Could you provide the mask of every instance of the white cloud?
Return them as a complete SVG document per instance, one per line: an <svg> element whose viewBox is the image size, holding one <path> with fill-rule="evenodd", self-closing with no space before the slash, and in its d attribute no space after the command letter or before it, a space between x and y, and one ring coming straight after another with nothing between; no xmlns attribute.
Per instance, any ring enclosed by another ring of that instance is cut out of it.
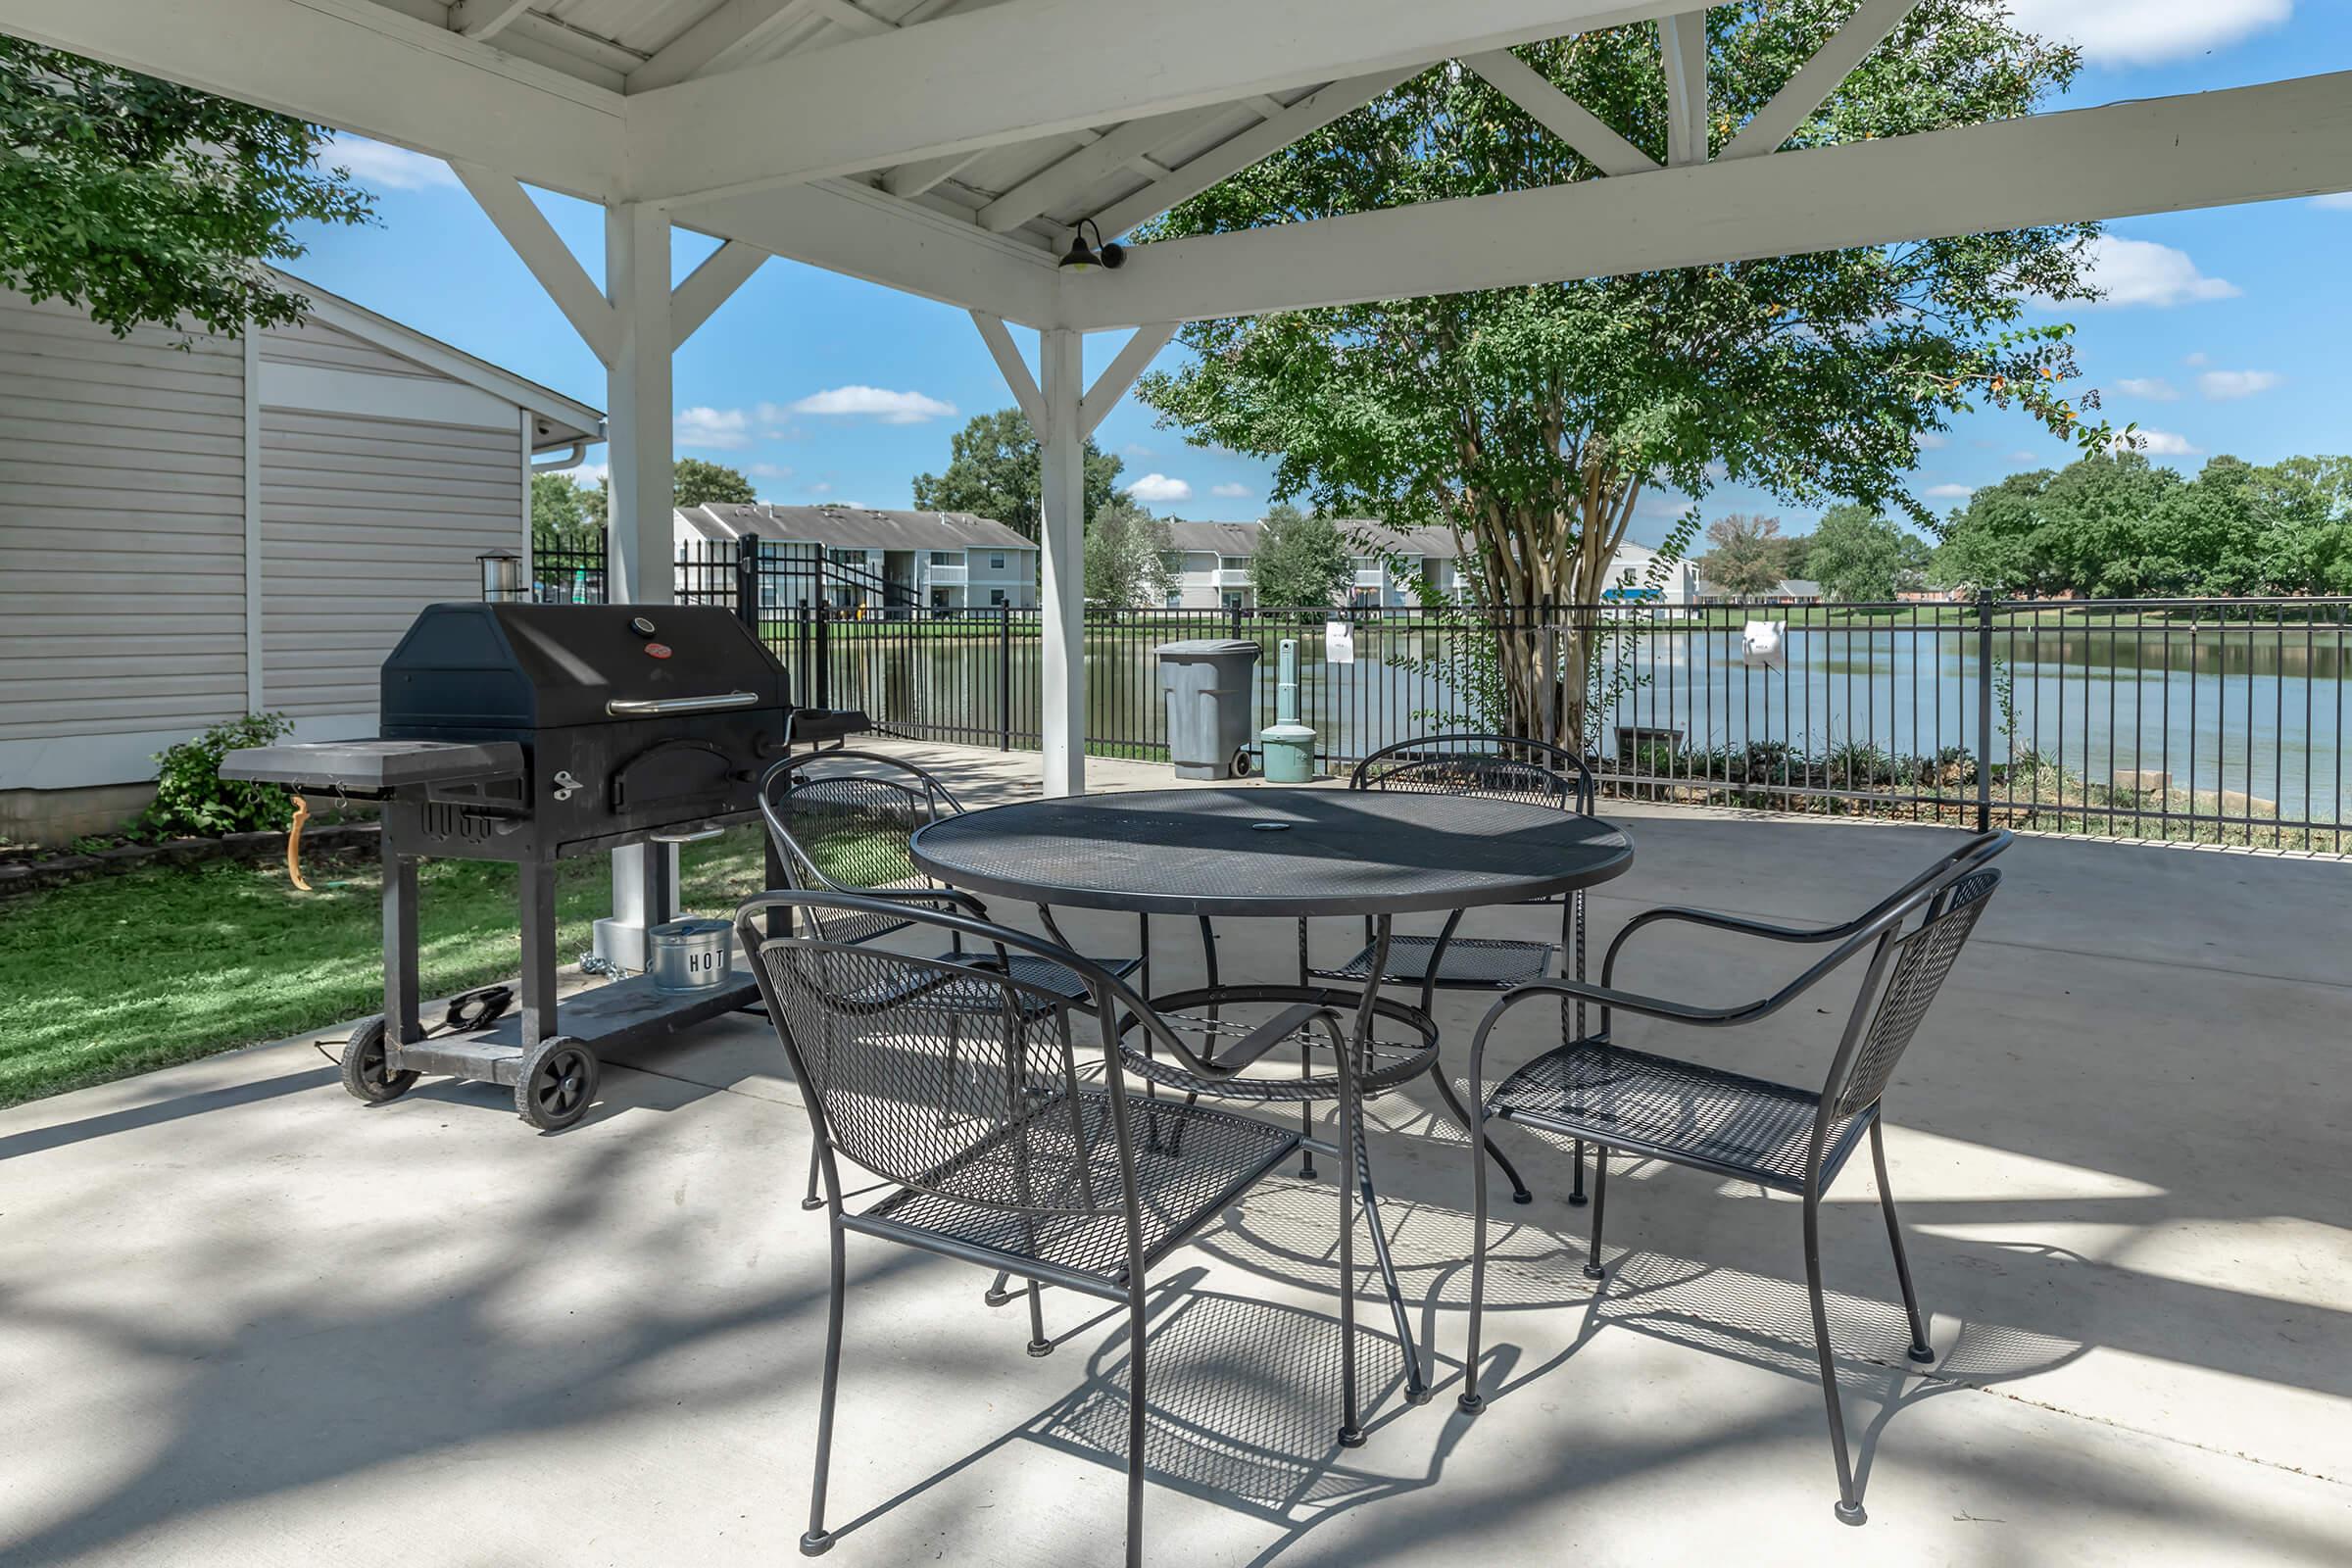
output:
<svg viewBox="0 0 2352 1568"><path fill-rule="evenodd" d="M2162 377L2123 377L2114 382L2115 390L2124 395L2150 401L2167 402L2177 401L2180 395L2179 389L2170 381Z"/></svg>
<svg viewBox="0 0 2352 1568"><path fill-rule="evenodd" d="M1209 491L1212 496L1225 499L1239 499L1250 497L1254 492L1249 486L1236 482L1214 484Z"/></svg>
<svg viewBox="0 0 2352 1568"><path fill-rule="evenodd" d="M362 184L376 190L422 190L432 188L458 188L460 182L446 162L392 145L339 132L332 135L316 159L322 167L345 167Z"/></svg>
<svg viewBox="0 0 2352 1568"><path fill-rule="evenodd" d="M2021 468L2034 466L2042 461L2038 453L2029 450L2020 449L2006 454L2006 461L2010 466Z"/></svg>
<svg viewBox="0 0 2352 1568"><path fill-rule="evenodd" d="M2128 433L2118 432L2110 445L2117 450L2132 449L2150 456L2198 456L2202 450L2178 433L2142 427Z"/></svg>
<svg viewBox="0 0 2352 1568"><path fill-rule="evenodd" d="M2185 252L2159 243L2104 234L2089 241L2086 255L2088 278L2105 292L2098 305L2111 308L2143 306L2170 308L2184 304L2238 297L2242 291L2228 280L2203 274Z"/></svg>
<svg viewBox="0 0 2352 1568"><path fill-rule="evenodd" d="M2185 366L2192 367L2202 367L2210 364L2210 356L2200 350L2184 356L2181 363Z"/></svg>
<svg viewBox="0 0 2352 1568"><path fill-rule="evenodd" d="M748 446L751 440L749 416L741 410L721 410L702 405L678 410L673 419L673 441L677 446L718 450L735 450Z"/></svg>
<svg viewBox="0 0 2352 1568"><path fill-rule="evenodd" d="M2019 26L2043 36L2079 44L2093 65L2146 65L2181 59L2231 44L2259 30L2282 24L2291 15L2294 0L2011 0L2011 16Z"/></svg>
<svg viewBox="0 0 2352 1568"><path fill-rule="evenodd" d="M1129 442L1120 449L1122 455L1129 458L1146 459L1157 456L1155 449L1140 443Z"/></svg>
<svg viewBox="0 0 2352 1568"><path fill-rule="evenodd" d="M1127 493L1140 502L1154 504L1191 500L1194 494L1193 488L1188 482L1153 471L1131 482L1126 486Z"/></svg>
<svg viewBox="0 0 2352 1568"><path fill-rule="evenodd" d="M2324 209L2343 211L2352 211L2352 191L2323 194L2312 199L2314 205Z"/></svg>
<svg viewBox="0 0 2352 1568"><path fill-rule="evenodd" d="M1924 450L1941 450L1947 447L1949 443L1946 435L1936 432L1925 432L1918 437L1918 446Z"/></svg>
<svg viewBox="0 0 2352 1568"><path fill-rule="evenodd" d="M955 405L915 391L897 391L859 384L854 384L819 391L788 405L782 413L814 416L873 416L888 424L912 424L956 415ZM770 406L762 405L762 414L771 412Z"/></svg>
<svg viewBox="0 0 2352 1568"><path fill-rule="evenodd" d="M1973 488L1965 484L1946 482L1928 487L1923 493L1930 499L1942 500L1952 500L1965 499L1974 493Z"/></svg>
<svg viewBox="0 0 2352 1568"><path fill-rule="evenodd" d="M779 480L791 477L797 471L791 466L762 462L750 464L746 471L752 477Z"/></svg>
<svg viewBox="0 0 2352 1568"><path fill-rule="evenodd" d="M2229 401L2251 397L2275 388L2284 379L2278 372L2263 370L2206 370L2198 376L2199 388L2204 397L2213 401Z"/></svg>

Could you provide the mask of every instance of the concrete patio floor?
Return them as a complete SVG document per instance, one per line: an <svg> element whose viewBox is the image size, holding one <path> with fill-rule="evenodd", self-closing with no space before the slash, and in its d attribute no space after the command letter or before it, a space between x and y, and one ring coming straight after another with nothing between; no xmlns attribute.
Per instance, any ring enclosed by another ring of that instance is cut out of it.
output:
<svg viewBox="0 0 2352 1568"><path fill-rule="evenodd" d="M1847 1170L1824 1214L1833 1322L1872 1522L1840 1526L1805 1313L1796 1203L1699 1174L1628 1161L1614 1168L1603 1286L1580 1276L1587 1211L1564 1203L1565 1160L1528 1149L1534 1205L1498 1207L1485 1414L1455 1410L1467 1294L1467 1144L1415 1090L1375 1106L1375 1152L1400 1269L1447 1386L1417 1409L1381 1382L1368 1446L1337 1448L1334 1189L1285 1175L1163 1265L1153 1332L1150 1560L1160 1564L2352 1562L2352 865L2028 838L2005 858L2006 883L1887 1098L1889 1158L1939 1362L1914 1374L1867 1160ZM766 1564L792 1559L805 1517L824 1293L824 1223L798 1207L808 1130L764 1022L730 1018L609 1067L601 1106L570 1133L533 1136L493 1089L428 1082L390 1106L360 1107L308 1042L286 1042L0 1112L0 1563L171 1564ZM837 1564L1115 1562L1121 1522L1122 1328L1067 1295L1047 1296L1054 1355L1028 1358L1023 1307L982 1305L984 1273L853 1238L845 1391L833 1484ZM1592 901L1601 937L1643 905L1681 901L1795 921L1847 915L1952 843L1949 831L1626 807L1638 864ZM1626 1023L1620 1038L1798 1082L1819 1081L1847 990L1730 1036ZM1629 956L1625 984L1727 1003L1789 973L1786 952L1677 933ZM1035 758L911 747L978 805L1030 789ZM1225 973L1288 977L1290 929L1221 926ZM1161 922L1158 984L1194 983L1193 935ZM1377 1383L1396 1367L1369 1274L1358 1313ZM1484 998L1440 999L1456 1072ZM1133 922L1071 917L1081 947L1131 947ZM1102 763L1103 787L1163 783L1163 768ZM1488 933L1549 915L1507 909L1472 917ZM1528 1007L1513 1038L1532 1053L1551 1027Z"/></svg>

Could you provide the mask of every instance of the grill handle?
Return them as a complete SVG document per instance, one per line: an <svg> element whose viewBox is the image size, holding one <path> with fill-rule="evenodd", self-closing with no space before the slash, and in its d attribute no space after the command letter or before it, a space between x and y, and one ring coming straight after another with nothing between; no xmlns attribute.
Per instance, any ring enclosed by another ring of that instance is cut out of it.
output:
<svg viewBox="0 0 2352 1568"><path fill-rule="evenodd" d="M717 711L758 706L761 700L758 693L738 690L730 692L704 696L662 699L610 699L605 706L607 714L613 717L639 717Z"/></svg>
<svg viewBox="0 0 2352 1568"><path fill-rule="evenodd" d="M651 837L651 842L665 845L680 845L710 840L723 836L726 831L725 827L710 827L698 830L655 833Z"/></svg>

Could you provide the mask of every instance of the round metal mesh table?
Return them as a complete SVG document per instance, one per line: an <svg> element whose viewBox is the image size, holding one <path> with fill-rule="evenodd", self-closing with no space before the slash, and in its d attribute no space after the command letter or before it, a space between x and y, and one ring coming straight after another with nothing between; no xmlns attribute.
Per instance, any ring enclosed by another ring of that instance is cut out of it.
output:
<svg viewBox="0 0 2352 1568"><path fill-rule="evenodd" d="M1608 880L1630 868L1634 848L1621 829L1600 820L1523 802L1415 793L1241 786L1059 798L981 809L928 824L911 838L912 858L927 873L956 888L1052 906L1215 917L1371 915L1466 908L1557 896Z"/></svg>

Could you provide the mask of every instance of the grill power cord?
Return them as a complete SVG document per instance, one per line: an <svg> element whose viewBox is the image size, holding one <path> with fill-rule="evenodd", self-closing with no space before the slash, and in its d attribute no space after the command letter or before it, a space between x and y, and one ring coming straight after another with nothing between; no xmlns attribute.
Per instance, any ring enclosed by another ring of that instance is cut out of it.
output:
<svg viewBox="0 0 2352 1568"><path fill-rule="evenodd" d="M441 1022L425 1031L421 1038L427 1039L446 1034L474 1032L488 1027L506 1012L514 999L514 987L502 984L493 984L461 993L450 1000ZM328 1049L330 1042L314 1040L314 1048L329 1061L340 1065L340 1055ZM337 1047L349 1046L348 1035L344 1040L330 1043Z"/></svg>

